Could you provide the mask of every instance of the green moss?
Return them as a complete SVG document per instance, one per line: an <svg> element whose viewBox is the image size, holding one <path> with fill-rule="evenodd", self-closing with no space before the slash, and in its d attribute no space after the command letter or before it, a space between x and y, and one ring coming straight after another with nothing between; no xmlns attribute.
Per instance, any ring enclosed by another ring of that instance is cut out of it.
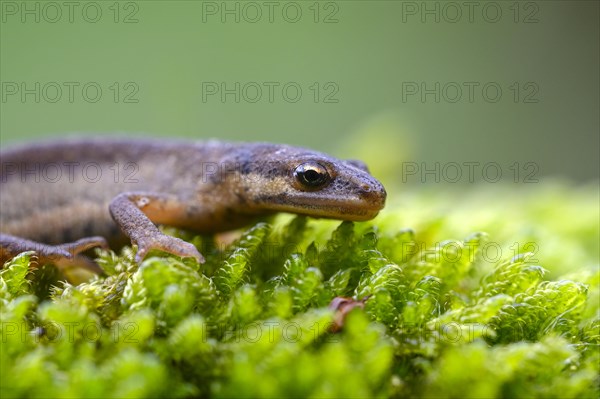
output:
<svg viewBox="0 0 600 399"><path fill-rule="evenodd" d="M281 215L270 222L252 226L225 248L210 242L210 238L169 230L197 244L208 260L204 265L159 254L136 266L131 247L118 254L104 252L96 259L108 274L77 285L59 281L53 268L30 269L31 254L23 254L9 262L0 273L1 355L1 397L373 397L594 397L599 396L600 328L597 189L551 184L529 190L499 187L439 193L425 189L390 193L391 202L381 216L369 223L344 223ZM328 332L334 314L326 307L335 296L369 297L364 310L351 311L341 334Z"/></svg>

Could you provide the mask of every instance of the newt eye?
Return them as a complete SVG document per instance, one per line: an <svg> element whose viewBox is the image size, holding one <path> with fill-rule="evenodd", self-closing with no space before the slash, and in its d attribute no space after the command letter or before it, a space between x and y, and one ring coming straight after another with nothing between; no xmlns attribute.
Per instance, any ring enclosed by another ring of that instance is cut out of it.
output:
<svg viewBox="0 0 600 399"><path fill-rule="evenodd" d="M310 189L317 189L327 184L330 180L330 176L326 168L318 162L306 162L295 168L294 175L296 181L305 188Z"/></svg>

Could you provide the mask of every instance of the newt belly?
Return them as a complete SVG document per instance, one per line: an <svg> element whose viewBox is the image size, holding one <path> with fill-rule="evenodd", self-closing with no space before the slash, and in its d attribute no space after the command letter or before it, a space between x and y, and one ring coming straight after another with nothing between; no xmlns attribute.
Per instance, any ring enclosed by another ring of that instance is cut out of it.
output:
<svg viewBox="0 0 600 399"><path fill-rule="evenodd" d="M68 259L94 246L105 246L129 240L139 248L135 259L140 263L150 250L156 249L184 257L192 257L203 263L203 257L192 244L161 233L155 224L163 224L205 233L219 232L241 227L257 217L277 212L289 212L308 216L360 221L374 218L385 204L386 191L361 162L339 160L322 153L302 148L270 143L236 143L216 141L195 142L140 139L67 139L46 143L20 146L0 151L0 261L5 261L24 251L34 250L43 261L54 262L59 259Z"/></svg>

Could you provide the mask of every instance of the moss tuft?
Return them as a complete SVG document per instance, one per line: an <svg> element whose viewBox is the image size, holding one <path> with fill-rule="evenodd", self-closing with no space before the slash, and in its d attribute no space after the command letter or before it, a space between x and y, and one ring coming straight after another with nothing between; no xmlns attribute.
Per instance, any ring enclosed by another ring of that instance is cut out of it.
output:
<svg viewBox="0 0 600 399"><path fill-rule="evenodd" d="M252 226L223 249L206 238L170 231L197 244L208 258L205 265L164 255L147 258L139 267L133 261L133 249L125 248L120 254L101 252L96 259L107 274L76 285L59 280L53 268L29 269L34 260L28 252L9 261L0 273L1 355L1 397L407 397L599 397L600 332L600 274L598 270L598 224L597 191L551 184L543 193L497 187L452 194L442 198L424 190L389 196L403 199L401 204L393 203L374 221L363 223L324 221L286 215ZM327 305L337 296L366 299L365 308L350 311L341 334L330 333L334 313ZM552 215L570 215L555 220Z"/></svg>

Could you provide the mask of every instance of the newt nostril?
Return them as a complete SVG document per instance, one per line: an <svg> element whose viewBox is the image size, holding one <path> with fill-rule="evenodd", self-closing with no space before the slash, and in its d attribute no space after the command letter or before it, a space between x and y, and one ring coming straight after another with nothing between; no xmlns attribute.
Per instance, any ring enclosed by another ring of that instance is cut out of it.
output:
<svg viewBox="0 0 600 399"><path fill-rule="evenodd" d="M366 201L370 206L375 207L380 209L383 208L386 200L387 194L383 186L379 184L375 185L361 184L359 187L359 195L363 201Z"/></svg>

